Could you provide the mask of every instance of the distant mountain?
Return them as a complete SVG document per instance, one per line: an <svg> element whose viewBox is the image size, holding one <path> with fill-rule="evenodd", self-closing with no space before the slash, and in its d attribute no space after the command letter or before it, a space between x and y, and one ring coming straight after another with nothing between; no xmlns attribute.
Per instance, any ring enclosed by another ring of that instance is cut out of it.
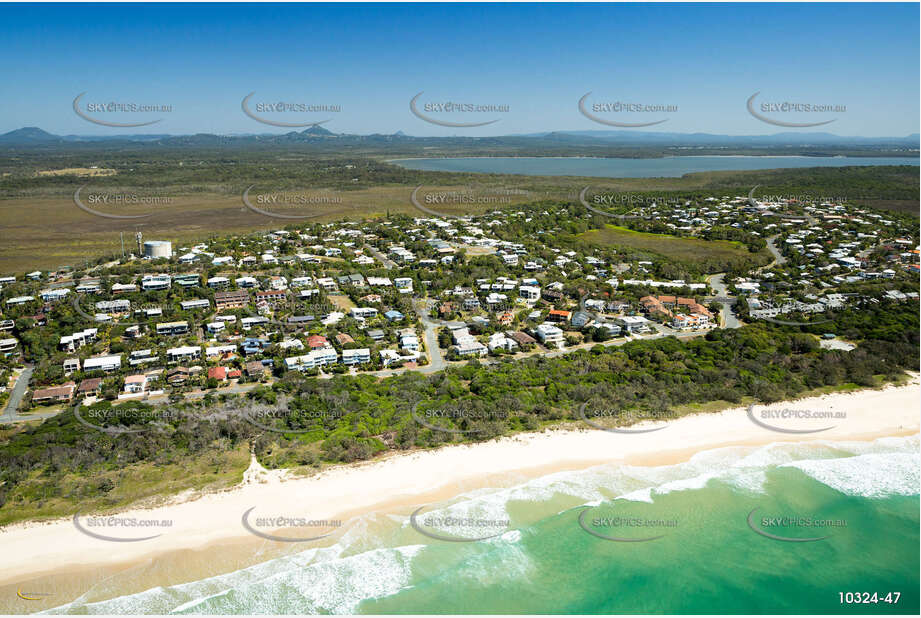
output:
<svg viewBox="0 0 921 618"><path fill-rule="evenodd" d="M37 127L25 127L0 135L0 143L23 144L48 143L58 142L62 141L62 138L49 133Z"/></svg>
<svg viewBox="0 0 921 618"><path fill-rule="evenodd" d="M825 132L787 132L772 134L738 136L701 133L648 132L621 130L576 130L527 134L516 136L563 140L577 137L636 144L660 144L713 145L729 144L737 145L818 145L867 144L899 144L918 147L921 136L914 134L901 137L875 137L841 136Z"/></svg>
<svg viewBox="0 0 921 618"><path fill-rule="evenodd" d="M202 147L265 145L304 145L330 148L347 147L386 147L405 146L414 149L436 147L444 149L465 148L535 152L600 153L616 150L656 150L660 152L690 149L715 149L742 152L749 150L815 154L855 150L881 150L910 151L919 149L919 134L900 137L867 137L841 136L823 132L798 133L790 132L771 134L738 136L702 133L652 132L622 130L583 130L482 137L422 137L410 136L401 131L391 134L337 134L317 124L303 130L279 134L247 134L219 135L206 133L189 135L145 134L130 134L106 136L53 135L37 127L27 127L0 135L0 143L6 147L37 147L76 144L121 146Z"/></svg>
<svg viewBox="0 0 921 618"><path fill-rule="evenodd" d="M300 133L304 135L323 136L335 136L336 134L326 129L319 125L312 125Z"/></svg>

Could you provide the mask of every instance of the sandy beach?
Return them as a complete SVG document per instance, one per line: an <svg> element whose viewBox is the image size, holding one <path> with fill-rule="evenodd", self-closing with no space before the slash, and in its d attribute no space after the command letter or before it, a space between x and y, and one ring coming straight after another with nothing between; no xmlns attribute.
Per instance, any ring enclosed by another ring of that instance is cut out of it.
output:
<svg viewBox="0 0 921 618"><path fill-rule="evenodd" d="M413 507L447 498L475 488L508 486L557 471L582 469L602 464L664 465L688 459L696 452L725 446L752 445L811 440L871 440L882 436L911 435L918 432L921 388L916 375L908 385L802 399L792 402L756 406L750 415L746 407L684 417L666 424L630 427L636 429L665 428L647 433L613 433L588 427L584 430L554 430L499 439L488 442L394 456L362 464L336 467L311 477L289 479L283 474L250 468L242 485L224 492L177 499L163 507L119 513L121 517L149 520L170 520L171 526L153 529L90 529L87 514L81 514L83 528L113 536L136 537L160 534L154 539L132 542L111 542L80 532L71 519L13 525L0 530L3 552L0 558L0 586L16 586L46 575L112 568L179 551L204 550L215 544L268 543L245 530L242 514L255 507L251 517L301 517L313 520L347 519L372 511L406 515ZM825 411L834 413L832 418L789 421L760 414L764 409ZM771 430L750 418L781 428L830 429L812 433L787 433ZM247 554L252 563L265 559Z"/></svg>

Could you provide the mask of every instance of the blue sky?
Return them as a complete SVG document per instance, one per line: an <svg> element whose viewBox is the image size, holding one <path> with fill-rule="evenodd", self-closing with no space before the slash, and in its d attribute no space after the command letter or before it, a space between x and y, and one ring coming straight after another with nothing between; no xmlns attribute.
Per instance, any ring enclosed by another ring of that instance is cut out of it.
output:
<svg viewBox="0 0 921 618"><path fill-rule="evenodd" d="M4 87L0 132L33 125L57 134L182 133L279 133L287 130L261 124L241 112L242 97L255 91L252 101L340 105L337 113L260 115L280 121L332 120L324 126L335 132L478 136L558 130L608 129L580 114L577 103L590 90L590 101L678 106L674 113L599 114L606 118L637 122L669 118L666 123L638 130L752 134L819 130L843 135L898 136L919 131L919 6L915 4L552 4L376 4L372 5L278 4L177 4L0 5L0 36L6 56L0 70ZM746 111L746 99L761 90L758 103L787 101L845 105L845 113L774 114L780 120L807 121L837 118L833 124L811 129L786 129L759 121ZM84 91L86 101L172 105L170 113L101 115L97 117L123 122L164 118L159 124L135 129L110 128L82 120L72 109L73 98ZM428 114L443 120L467 122L501 118L492 125L474 128L448 128L423 121L410 113L409 100L423 90L419 103L441 101L509 106L506 113Z"/></svg>

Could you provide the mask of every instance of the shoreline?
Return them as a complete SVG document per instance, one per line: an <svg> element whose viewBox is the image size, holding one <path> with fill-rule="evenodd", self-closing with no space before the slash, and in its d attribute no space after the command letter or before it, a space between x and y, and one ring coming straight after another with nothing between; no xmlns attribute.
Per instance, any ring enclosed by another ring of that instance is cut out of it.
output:
<svg viewBox="0 0 921 618"><path fill-rule="evenodd" d="M761 407L810 409L845 413L845 418L810 420L800 427L821 428L835 422L835 427L818 433L793 434L773 432L752 422L746 408L732 408L720 412L691 415L667 422L664 430L638 434L613 433L589 428L582 430L562 429L516 435L468 445L450 445L435 450L393 455L383 459L334 467L309 477L290 478L286 471L266 471L257 464L246 472L243 483L231 489L203 495L179 494L162 506L119 512L119 516L173 521L158 539L135 542L107 542L78 532L71 519L18 523L0 529L5 551L0 586L13 588L42 580L68 588L67 582L98 578L101 573L116 573L158 560L181 564L191 551L198 559L190 577L209 576L265 561L291 550L317 546L266 541L247 532L241 524L243 513L253 507L264 515L347 521L365 514L384 513L406 516L418 505L445 501L465 492L488 487L507 487L557 472L582 470L601 465L662 466L686 461L699 452L734 446L756 447L773 443L825 441L868 441L882 437L918 434L921 387L918 376L900 386L816 396ZM175 582L176 572L142 582L144 588ZM112 531L111 535L136 536L156 534L149 530ZM35 603L35 610L62 604L61 595L51 604ZM208 555L225 554L234 559L209 561Z"/></svg>

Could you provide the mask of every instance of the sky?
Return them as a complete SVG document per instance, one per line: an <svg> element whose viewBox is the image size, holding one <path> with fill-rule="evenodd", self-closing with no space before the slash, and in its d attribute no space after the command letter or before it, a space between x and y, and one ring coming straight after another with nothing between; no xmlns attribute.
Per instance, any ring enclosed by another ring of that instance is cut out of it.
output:
<svg viewBox="0 0 921 618"><path fill-rule="evenodd" d="M620 130L585 117L577 104L589 92L584 108L601 120L633 123L666 122L632 130L751 135L818 130L848 136L901 136L919 132L919 7L918 3L713 4L82 4L0 5L0 37L6 57L0 68L4 94L0 100L0 133L31 125L56 134L109 135L132 133L282 133L292 130L262 123L242 112L241 101L252 92L249 109L264 120L302 123L329 120L322 126L336 133L403 133L421 136L479 136L571 130ZM90 112L86 105L107 103L169 105L169 112ZM261 107L271 102L338 106L338 111L278 113ZM759 120L749 112L745 102L755 93L754 111L774 121L812 123L835 119L822 127L791 128ZM83 92L78 107L90 117L109 122L160 122L135 129L96 124L75 114L72 101ZM500 106L498 111L443 112L431 104L443 102ZM832 105L831 112L799 112L770 106L784 102ZM498 120L486 126L449 127L417 117L409 103L418 93L417 111L438 122L474 123ZM669 111L611 111L604 103L663 106Z"/></svg>

